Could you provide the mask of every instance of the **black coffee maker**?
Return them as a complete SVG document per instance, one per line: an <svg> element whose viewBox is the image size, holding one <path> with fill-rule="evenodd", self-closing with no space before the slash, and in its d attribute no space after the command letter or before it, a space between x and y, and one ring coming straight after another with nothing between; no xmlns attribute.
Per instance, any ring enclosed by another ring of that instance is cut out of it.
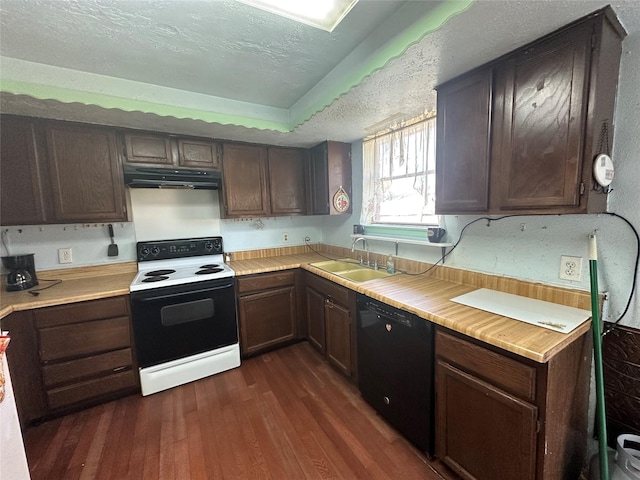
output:
<svg viewBox="0 0 640 480"><path fill-rule="evenodd" d="M26 254L22 255L5 256L1 257L4 267L10 270L7 276L6 291L16 291L25 290L33 287L39 284L38 283L35 268L34 254Z"/></svg>

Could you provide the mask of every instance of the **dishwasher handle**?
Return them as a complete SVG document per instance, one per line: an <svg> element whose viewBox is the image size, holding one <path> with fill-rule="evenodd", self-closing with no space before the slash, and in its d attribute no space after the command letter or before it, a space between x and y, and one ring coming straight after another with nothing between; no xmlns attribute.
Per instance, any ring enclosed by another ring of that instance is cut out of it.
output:
<svg viewBox="0 0 640 480"><path fill-rule="evenodd" d="M409 328L413 328L413 324L410 317L410 314L398 310L386 308L382 308L378 305L369 301L365 303L365 308L375 314L379 320L386 322L388 321L400 324Z"/></svg>

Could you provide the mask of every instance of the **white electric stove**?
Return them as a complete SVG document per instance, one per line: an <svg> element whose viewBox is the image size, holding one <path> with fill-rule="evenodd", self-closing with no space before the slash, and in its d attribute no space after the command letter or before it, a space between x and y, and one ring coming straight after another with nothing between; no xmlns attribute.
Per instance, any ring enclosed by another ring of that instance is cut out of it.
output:
<svg viewBox="0 0 640 480"><path fill-rule="evenodd" d="M130 285L131 311L137 359L139 364L142 395L154 393L240 366L240 353L234 283L235 272L224 263L222 237L205 237L198 238L141 242L137 243L138 273Z"/></svg>

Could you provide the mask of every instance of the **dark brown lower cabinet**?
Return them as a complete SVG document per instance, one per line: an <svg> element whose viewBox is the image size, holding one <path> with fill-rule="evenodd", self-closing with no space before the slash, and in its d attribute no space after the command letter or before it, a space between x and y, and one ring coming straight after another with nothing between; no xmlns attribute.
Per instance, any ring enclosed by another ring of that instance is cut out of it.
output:
<svg viewBox="0 0 640 480"><path fill-rule="evenodd" d="M437 385L442 429L438 431L440 440L441 458L465 478L482 478L498 480L518 479L529 480L535 479L535 465L537 408L499 389L494 386L460 370L443 361L438 361L436 368L438 381Z"/></svg>
<svg viewBox="0 0 640 480"><path fill-rule="evenodd" d="M307 331L309 342L326 356L327 361L348 377L354 378L356 374L355 334L353 330L354 325L351 319L355 319L355 292L332 282L307 272L306 279Z"/></svg>
<svg viewBox="0 0 640 480"><path fill-rule="evenodd" d="M267 273L237 278L238 294L238 313L240 326L241 346L241 354L249 355L293 341L297 338L297 308L295 271L289 270L283 272Z"/></svg>
<svg viewBox="0 0 640 480"><path fill-rule="evenodd" d="M2 320L2 327L10 332L12 339L7 355L15 390L16 401L22 426L44 418L82 408L138 391L139 379L132 347L128 296L110 298L14 313Z"/></svg>
<svg viewBox="0 0 640 480"><path fill-rule="evenodd" d="M325 302L325 297L313 288L307 288L306 291L307 316L308 320L308 340L314 347L323 353L326 353L325 344L326 346L325 335L325 314L324 310Z"/></svg>
<svg viewBox="0 0 640 480"><path fill-rule="evenodd" d="M591 352L590 333L585 334L545 363L537 363L439 328L436 337L436 456L465 479L490 480L537 480L578 478L586 454L588 394Z"/></svg>
<svg viewBox="0 0 640 480"><path fill-rule="evenodd" d="M351 376L352 372L351 346L352 338L352 329L350 313L348 309L336 303L331 300L327 300L324 307L326 335L326 354L329 361L343 373L347 376Z"/></svg>

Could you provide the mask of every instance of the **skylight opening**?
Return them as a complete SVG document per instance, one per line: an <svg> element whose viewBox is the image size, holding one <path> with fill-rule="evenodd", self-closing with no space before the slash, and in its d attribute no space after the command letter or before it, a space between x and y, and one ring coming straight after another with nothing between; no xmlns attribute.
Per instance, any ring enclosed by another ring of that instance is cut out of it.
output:
<svg viewBox="0 0 640 480"><path fill-rule="evenodd" d="M310 26L324 30L331 33L359 0L315 0L311 1L291 0L236 0L242 3Z"/></svg>

